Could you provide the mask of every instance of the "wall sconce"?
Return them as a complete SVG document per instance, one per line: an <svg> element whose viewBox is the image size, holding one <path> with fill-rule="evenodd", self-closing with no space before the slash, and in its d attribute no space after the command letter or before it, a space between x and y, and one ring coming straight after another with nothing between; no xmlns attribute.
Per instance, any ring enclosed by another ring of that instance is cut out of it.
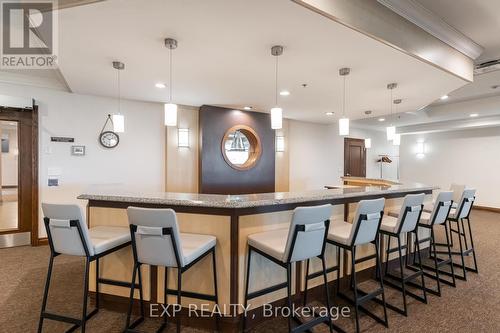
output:
<svg viewBox="0 0 500 333"><path fill-rule="evenodd" d="M365 141L365 148L367 149L371 148L371 138L366 138Z"/></svg>
<svg viewBox="0 0 500 333"><path fill-rule="evenodd" d="M421 142L417 142L416 150L416 154L417 158L423 158L425 155L425 144L422 140Z"/></svg>
<svg viewBox="0 0 500 333"><path fill-rule="evenodd" d="M276 152L284 152L285 150L285 143L284 136L276 136Z"/></svg>
<svg viewBox="0 0 500 333"><path fill-rule="evenodd" d="M178 131L178 147L181 148L188 148L190 147L189 142L189 129L183 129L179 128Z"/></svg>

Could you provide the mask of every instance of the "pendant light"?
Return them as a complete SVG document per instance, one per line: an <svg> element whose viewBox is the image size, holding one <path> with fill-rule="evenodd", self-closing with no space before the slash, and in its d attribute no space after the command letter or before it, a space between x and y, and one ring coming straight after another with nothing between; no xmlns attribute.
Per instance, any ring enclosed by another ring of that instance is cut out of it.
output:
<svg viewBox="0 0 500 333"><path fill-rule="evenodd" d="M177 40L170 38L165 38L165 45L169 50L169 102L164 105L164 109L165 125L168 126L177 126L177 104L172 103L172 51L177 48Z"/></svg>
<svg viewBox="0 0 500 333"><path fill-rule="evenodd" d="M271 48L271 54L276 57L275 70L275 106L271 110L271 129L282 129L282 109L278 105L278 58L282 55L283 51L283 46L276 45Z"/></svg>
<svg viewBox="0 0 500 333"><path fill-rule="evenodd" d="M350 68L341 68L339 71L339 75L343 77L343 87L342 108L343 112L342 114L342 118L339 119L339 135L341 136L345 136L349 135L349 118L347 118L345 114L346 104L346 76L350 74Z"/></svg>
<svg viewBox="0 0 500 333"><path fill-rule="evenodd" d="M113 68L117 70L117 80L118 84L117 87L118 93L117 91L118 99L118 112L117 114L113 114L112 117L113 131L116 133L121 133L125 132L125 122L124 115L121 114L121 90L120 73L125 67L124 63L117 61L113 61L112 66L113 64Z"/></svg>
<svg viewBox="0 0 500 333"><path fill-rule="evenodd" d="M400 144L401 135L397 133L395 133L393 139L393 145L395 146L399 146ZM396 105L396 114L398 110L397 109L398 105L401 104L402 100L403 99L395 99L393 103Z"/></svg>
<svg viewBox="0 0 500 333"><path fill-rule="evenodd" d="M397 88L397 83L391 83L387 85L387 89L390 90L390 118L391 122L393 121L392 117L393 109L393 89ZM391 123L390 124L386 129L387 139L388 140L390 141L394 139L394 135L396 134L396 130L395 126Z"/></svg>

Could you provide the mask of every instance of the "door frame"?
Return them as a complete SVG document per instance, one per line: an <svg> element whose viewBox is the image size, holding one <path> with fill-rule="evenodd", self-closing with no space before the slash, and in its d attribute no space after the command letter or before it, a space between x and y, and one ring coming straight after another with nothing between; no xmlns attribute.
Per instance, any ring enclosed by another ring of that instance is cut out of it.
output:
<svg viewBox="0 0 500 333"><path fill-rule="evenodd" d="M362 143L363 149L363 154L364 158L363 169L364 177L366 177L366 152L365 141L364 139L352 138L345 137L344 140L344 173L343 171L344 176L347 176L346 172L348 167L348 150L349 142L358 142Z"/></svg>
<svg viewBox="0 0 500 333"><path fill-rule="evenodd" d="M30 232L31 242L32 247L40 244L38 229L39 200L38 185L38 164L39 158L38 149L39 136L38 127L38 106L34 104L32 109L0 107L0 120L11 121L16 121L18 124L18 146L19 151L18 174L18 223L21 223L20 228L13 230L0 231L0 236L5 235ZM22 191L30 190L31 206L29 212L23 212L24 201L28 196L23 200ZM22 144L28 144L21 137L30 134L31 137L30 152L26 152L26 149L22 149ZM31 176L31 180L26 183L22 182L22 176L27 173L21 171L27 171ZM26 219L27 214L30 219L30 223L22 224ZM31 162L28 165L27 161Z"/></svg>

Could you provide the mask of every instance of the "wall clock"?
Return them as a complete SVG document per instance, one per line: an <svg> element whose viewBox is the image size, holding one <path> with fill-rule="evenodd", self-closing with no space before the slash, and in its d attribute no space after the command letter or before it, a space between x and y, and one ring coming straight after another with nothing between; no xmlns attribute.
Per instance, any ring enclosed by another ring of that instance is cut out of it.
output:
<svg viewBox="0 0 500 333"><path fill-rule="evenodd" d="M119 135L116 133L112 131L105 131L106 126L110 120L112 124L113 122L110 115L109 114L99 136L99 143L105 148L112 149L110 148L115 148L119 143Z"/></svg>

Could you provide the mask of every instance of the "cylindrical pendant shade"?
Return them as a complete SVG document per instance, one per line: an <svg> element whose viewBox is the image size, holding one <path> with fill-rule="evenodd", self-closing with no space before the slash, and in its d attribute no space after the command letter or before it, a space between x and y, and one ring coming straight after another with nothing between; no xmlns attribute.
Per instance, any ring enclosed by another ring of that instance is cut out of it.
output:
<svg viewBox="0 0 500 333"><path fill-rule="evenodd" d="M339 121L339 135L344 136L349 135L349 119L347 118L340 118Z"/></svg>
<svg viewBox="0 0 500 333"><path fill-rule="evenodd" d="M168 103L164 105L165 123L166 126L177 126L177 105L172 103Z"/></svg>
<svg viewBox="0 0 500 333"><path fill-rule="evenodd" d="M401 145L400 144L401 135L399 134L394 134L393 143L393 145L397 146Z"/></svg>
<svg viewBox="0 0 500 333"><path fill-rule="evenodd" d="M281 129L282 127L282 109L278 107L275 107L271 109L271 128L274 129Z"/></svg>
<svg viewBox="0 0 500 333"><path fill-rule="evenodd" d="M371 148L371 138L366 138L365 141L365 148L367 149Z"/></svg>
<svg viewBox="0 0 500 333"><path fill-rule="evenodd" d="M114 114L113 116L112 114L113 130L116 133L121 133L125 132L124 115L120 114Z"/></svg>
<svg viewBox="0 0 500 333"><path fill-rule="evenodd" d="M389 141L394 139L394 136L396 132L396 130L395 126L390 126L386 128L387 137L387 141L388 139Z"/></svg>

